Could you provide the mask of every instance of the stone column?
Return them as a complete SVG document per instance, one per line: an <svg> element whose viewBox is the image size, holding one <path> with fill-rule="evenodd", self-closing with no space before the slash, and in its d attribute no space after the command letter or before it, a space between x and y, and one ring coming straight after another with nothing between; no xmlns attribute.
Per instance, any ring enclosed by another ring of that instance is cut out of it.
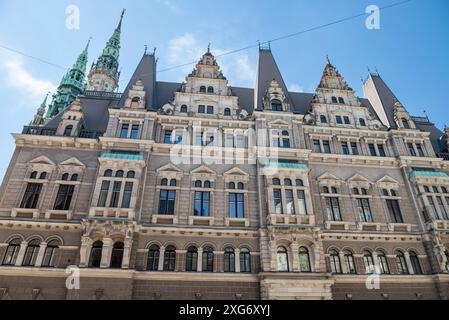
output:
<svg viewBox="0 0 449 320"><path fill-rule="evenodd" d="M88 267L88 260L90 252L90 238L86 237L82 237L81 241L80 252L80 266L83 267Z"/></svg>
<svg viewBox="0 0 449 320"><path fill-rule="evenodd" d="M348 266L346 264L345 259L345 255L343 251L340 251L339 254L340 263L342 271L343 274L347 274L349 273Z"/></svg>
<svg viewBox="0 0 449 320"><path fill-rule="evenodd" d="M27 241L22 241L16 261L15 266L20 266L22 265L26 250L26 249L28 245Z"/></svg>
<svg viewBox="0 0 449 320"><path fill-rule="evenodd" d="M411 262L409 253L407 251L405 252L404 253L404 254L407 266L409 273L413 275L414 274L414 270L412 265Z"/></svg>
<svg viewBox="0 0 449 320"><path fill-rule="evenodd" d="M132 239L126 239L124 245L124 250L122 262L122 269L128 269L129 267L130 261L130 257L132 245L133 242Z"/></svg>
<svg viewBox="0 0 449 320"><path fill-rule="evenodd" d="M113 245L113 242L111 238L104 238L103 240L103 244L101 261L100 268L109 268L110 264L111 257Z"/></svg>
<svg viewBox="0 0 449 320"><path fill-rule="evenodd" d="M159 271L163 271L164 264L165 248L164 246L161 246L159 252L158 270Z"/></svg>
<svg viewBox="0 0 449 320"><path fill-rule="evenodd" d="M375 268L374 273L377 273L379 270L379 274L381 271L380 266L380 262L378 258L377 254L375 251L372 253L374 265ZM372 271L371 269L370 271Z"/></svg>
<svg viewBox="0 0 449 320"><path fill-rule="evenodd" d="M299 263L299 245L295 243L293 243L290 248L291 250L291 259L288 259L292 261L291 271L296 272L297 272L300 270Z"/></svg>
<svg viewBox="0 0 449 320"><path fill-rule="evenodd" d="M202 272L203 271L202 262L203 248L198 248L197 259L197 270L198 272Z"/></svg>
<svg viewBox="0 0 449 320"><path fill-rule="evenodd" d="M44 255L47 247L47 243L46 242L42 242L40 245L40 249L39 249L35 264L35 267L41 267L43 262Z"/></svg>
<svg viewBox="0 0 449 320"><path fill-rule="evenodd" d="M235 249L235 271L236 273L240 273L241 272L240 259L240 249Z"/></svg>

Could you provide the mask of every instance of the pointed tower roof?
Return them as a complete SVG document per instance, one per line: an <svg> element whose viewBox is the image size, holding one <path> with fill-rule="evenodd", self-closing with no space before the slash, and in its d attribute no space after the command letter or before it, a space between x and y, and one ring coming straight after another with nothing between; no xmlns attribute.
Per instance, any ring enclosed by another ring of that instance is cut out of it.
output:
<svg viewBox="0 0 449 320"><path fill-rule="evenodd" d="M318 88L337 89L344 90L348 90L352 91L352 88L350 88L344 79L335 67L331 62L329 56L326 56L326 65L323 71L323 74L319 84Z"/></svg>
<svg viewBox="0 0 449 320"><path fill-rule="evenodd" d="M259 49L259 58L257 76L256 80L255 101L254 105L256 110L263 110L263 98L266 92L270 85L273 80L277 82L283 91L289 101L291 102L288 90L270 49Z"/></svg>
<svg viewBox="0 0 449 320"><path fill-rule="evenodd" d="M48 92L45 97L42 103L41 104L38 109L38 114L42 114L42 116L45 112L47 105L48 95L49 97L50 92Z"/></svg>

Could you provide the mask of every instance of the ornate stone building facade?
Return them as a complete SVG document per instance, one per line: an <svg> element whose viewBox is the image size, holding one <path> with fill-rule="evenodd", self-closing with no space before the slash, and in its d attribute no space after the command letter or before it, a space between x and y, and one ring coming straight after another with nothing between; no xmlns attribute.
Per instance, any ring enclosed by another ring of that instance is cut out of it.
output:
<svg viewBox="0 0 449 320"><path fill-rule="evenodd" d="M64 109L55 108L44 118L45 102L38 110L38 118L20 134L12 134L17 146L0 190L0 299L447 299L449 295L448 255L449 245L449 186L448 129L441 133L428 119L411 116L378 74L370 74L364 84L365 98L358 98L329 60L315 93L288 92L270 49L261 49L255 89L231 87L211 52L207 51L183 83L158 82L156 78L156 60L153 54L145 53L123 93L114 93L117 86L121 22L88 77L87 89ZM65 284L69 265L80 269L80 287L71 291ZM84 67L87 47L76 70Z"/></svg>

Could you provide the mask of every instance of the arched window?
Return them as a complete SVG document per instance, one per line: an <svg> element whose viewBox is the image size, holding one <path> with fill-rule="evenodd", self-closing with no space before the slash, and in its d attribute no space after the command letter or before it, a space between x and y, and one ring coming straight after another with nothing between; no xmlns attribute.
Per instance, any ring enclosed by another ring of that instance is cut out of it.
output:
<svg viewBox="0 0 449 320"><path fill-rule="evenodd" d="M165 178L161 180L161 186L168 186L168 179Z"/></svg>
<svg viewBox="0 0 449 320"><path fill-rule="evenodd" d="M175 271L176 255L176 250L174 246L168 246L165 251L164 256L164 271Z"/></svg>
<svg viewBox="0 0 449 320"><path fill-rule="evenodd" d="M420 274L424 273L422 271L421 265L419 259L417 255L414 251L410 251L409 254L410 261L413 269L414 274Z"/></svg>
<svg viewBox="0 0 449 320"><path fill-rule="evenodd" d="M111 268L119 269L122 268L123 259L124 249L124 243L122 242L117 242L115 243L114 243L111 256L110 267Z"/></svg>
<svg viewBox="0 0 449 320"><path fill-rule="evenodd" d="M311 272L311 268L309 252L307 248L304 247L300 247L299 252L299 264L300 272Z"/></svg>
<svg viewBox="0 0 449 320"><path fill-rule="evenodd" d="M62 181L68 181L69 175L70 174L66 173L62 175Z"/></svg>
<svg viewBox="0 0 449 320"><path fill-rule="evenodd" d="M272 184L275 185L281 185L280 179L276 178L275 177L272 181Z"/></svg>
<svg viewBox="0 0 449 320"><path fill-rule="evenodd" d="M340 104L344 104L345 102L343 98L341 97L339 97L338 100Z"/></svg>
<svg viewBox="0 0 449 320"><path fill-rule="evenodd" d="M277 270L280 272L288 272L289 270L289 265L288 252L286 248L284 247L279 247L277 250Z"/></svg>
<svg viewBox="0 0 449 320"><path fill-rule="evenodd" d="M238 184L238 189L240 190L244 190L244 183L240 182Z"/></svg>
<svg viewBox="0 0 449 320"><path fill-rule="evenodd" d="M292 182L290 178L289 180L288 178L284 180L284 185L287 186L292 186Z"/></svg>
<svg viewBox="0 0 449 320"><path fill-rule="evenodd" d="M206 93L206 89L207 90L205 86L201 86L200 89L200 93Z"/></svg>
<svg viewBox="0 0 449 320"><path fill-rule="evenodd" d="M366 121L362 118L359 119L360 126L366 126Z"/></svg>
<svg viewBox="0 0 449 320"><path fill-rule="evenodd" d="M224 116L231 116L231 110L229 108L225 108L224 111Z"/></svg>
<svg viewBox="0 0 449 320"><path fill-rule="evenodd" d="M338 274L342 273L342 271L340 259L338 252L335 250L331 250L329 254L331 270L332 273Z"/></svg>
<svg viewBox="0 0 449 320"><path fill-rule="evenodd" d="M204 184L204 188L208 189L211 188L211 182L209 181L205 181Z"/></svg>
<svg viewBox="0 0 449 320"><path fill-rule="evenodd" d="M367 195L368 194L368 190L365 188L361 188L361 191L362 195Z"/></svg>
<svg viewBox="0 0 449 320"><path fill-rule="evenodd" d="M406 120L408 119L402 118L402 120L401 118L402 124L404 128L405 129L410 129L410 126L408 121Z"/></svg>
<svg viewBox="0 0 449 320"><path fill-rule="evenodd" d="M228 189L235 189L236 187L234 182L230 182L228 185Z"/></svg>
<svg viewBox="0 0 449 320"><path fill-rule="evenodd" d="M141 99L140 97L135 97L133 98L132 98L130 107L133 108L138 108L140 107L140 103Z"/></svg>
<svg viewBox="0 0 449 320"><path fill-rule="evenodd" d="M45 180L47 177L47 173L46 172L42 172L39 177L40 180Z"/></svg>
<svg viewBox="0 0 449 320"><path fill-rule="evenodd" d="M71 177L71 181L74 182L76 182L78 179L78 174L73 174Z"/></svg>
<svg viewBox="0 0 449 320"><path fill-rule="evenodd" d="M46 248L44 254L42 265L44 267L53 267L55 266L54 262L57 251L59 248L59 241L57 240L53 240L48 243Z"/></svg>
<svg viewBox="0 0 449 320"><path fill-rule="evenodd" d="M119 178L123 178L124 175L124 171L122 170L118 170L115 175L115 177Z"/></svg>
<svg viewBox="0 0 449 320"><path fill-rule="evenodd" d="M448 191L446 187L442 186L441 189L442 189L442 193L448 193Z"/></svg>
<svg viewBox="0 0 449 320"><path fill-rule="evenodd" d="M37 179L38 172L37 171L33 171L30 176L30 179Z"/></svg>
<svg viewBox="0 0 449 320"><path fill-rule="evenodd" d="M196 247L192 246L188 248L186 255L186 271L191 272L196 272L197 270L198 255L198 251Z"/></svg>
<svg viewBox="0 0 449 320"><path fill-rule="evenodd" d="M132 179L136 178L135 177L135 171L128 171L127 174L127 178Z"/></svg>
<svg viewBox="0 0 449 320"><path fill-rule="evenodd" d="M235 252L233 248L229 247L228 246L225 250L224 255L224 272L235 272Z"/></svg>
<svg viewBox="0 0 449 320"><path fill-rule="evenodd" d="M213 272L213 268L214 256L213 249L210 247L206 247L203 249L202 258L202 271L205 272Z"/></svg>
<svg viewBox="0 0 449 320"><path fill-rule="evenodd" d="M211 86L210 85L207 89L207 93L212 94L214 93L214 88Z"/></svg>
<svg viewBox="0 0 449 320"><path fill-rule="evenodd" d="M66 125L63 135L64 136L68 137L71 136L73 128L73 126L71 125L68 125L67 127Z"/></svg>
<svg viewBox="0 0 449 320"><path fill-rule="evenodd" d="M188 107L186 105L182 105L180 111L182 113L187 113L188 111Z"/></svg>
<svg viewBox="0 0 449 320"><path fill-rule="evenodd" d="M359 189L357 188L353 188L353 194L355 195L359 195Z"/></svg>
<svg viewBox="0 0 449 320"><path fill-rule="evenodd" d="M112 177L112 170L109 169L104 172L104 177Z"/></svg>
<svg viewBox="0 0 449 320"><path fill-rule="evenodd" d="M93 243L90 255L89 263L89 267L92 268L99 268L101 264L102 253L103 247L103 242L101 241L97 241Z"/></svg>
<svg viewBox="0 0 449 320"><path fill-rule="evenodd" d="M323 123L327 123L327 119L326 116L322 115L320 117L320 122Z"/></svg>
<svg viewBox="0 0 449 320"><path fill-rule="evenodd" d="M195 182L195 188L202 188L202 181L198 180Z"/></svg>
<svg viewBox="0 0 449 320"><path fill-rule="evenodd" d="M295 184L296 182L296 186L301 187L305 186L304 185L304 184L303 180L299 179L296 179Z"/></svg>
<svg viewBox="0 0 449 320"><path fill-rule="evenodd" d="M172 187L176 187L177 185L177 180L175 179L171 179L170 182L170 186Z"/></svg>
<svg viewBox="0 0 449 320"><path fill-rule="evenodd" d="M352 252L348 250L345 250L344 253L344 257L346 268L348 273L352 274L356 274L356 271L354 258Z"/></svg>
<svg viewBox="0 0 449 320"><path fill-rule="evenodd" d="M160 250L158 245L152 245L149 249L147 261L147 268L145 268L149 271L158 271L159 261Z"/></svg>
<svg viewBox="0 0 449 320"><path fill-rule="evenodd" d="M14 266L16 262L18 254L20 249L21 241L19 238L15 238L9 242L2 264L2 265L7 266Z"/></svg>
<svg viewBox="0 0 449 320"><path fill-rule="evenodd" d="M338 102L336 97L334 96L331 97L332 103L337 103Z"/></svg>
<svg viewBox="0 0 449 320"><path fill-rule="evenodd" d="M338 192L336 187L331 187L331 190L333 194L337 194Z"/></svg>
<svg viewBox="0 0 449 320"><path fill-rule="evenodd" d="M396 251L396 263L398 270L399 273L402 274L409 274L409 272L404 254L404 253L400 251Z"/></svg>
<svg viewBox="0 0 449 320"><path fill-rule="evenodd" d="M363 252L363 259L365 267L365 269L367 274L371 274L375 272L375 269L373 257L371 252L367 250Z"/></svg>
<svg viewBox="0 0 449 320"><path fill-rule="evenodd" d="M251 257L250 250L246 249L248 248L244 248L240 250L240 272L245 273L250 273L251 271Z"/></svg>
<svg viewBox="0 0 449 320"><path fill-rule="evenodd" d="M271 101L271 107L272 111L283 111L282 105L281 101L275 99Z"/></svg>
<svg viewBox="0 0 449 320"><path fill-rule="evenodd" d="M40 242L37 238L33 240L29 241L28 245L26 249L22 265L25 266L34 266L36 262L37 257L40 246Z"/></svg>
<svg viewBox="0 0 449 320"><path fill-rule="evenodd" d="M386 255L383 251L379 251L377 254L381 274L390 274L389 266L388 263Z"/></svg>
<svg viewBox="0 0 449 320"><path fill-rule="evenodd" d="M331 193L329 191L329 188L326 186L324 186L323 189L323 193L327 194Z"/></svg>

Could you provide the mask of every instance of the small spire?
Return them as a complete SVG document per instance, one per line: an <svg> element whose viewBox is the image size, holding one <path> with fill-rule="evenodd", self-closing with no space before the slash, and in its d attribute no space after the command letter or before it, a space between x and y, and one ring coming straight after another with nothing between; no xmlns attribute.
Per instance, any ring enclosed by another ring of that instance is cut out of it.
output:
<svg viewBox="0 0 449 320"><path fill-rule="evenodd" d="M146 45L143 47L145 48L144 51L144 55L148 54L147 53L148 46Z"/></svg>
<svg viewBox="0 0 449 320"><path fill-rule="evenodd" d="M126 11L126 9L123 9L122 12L121 17L119 23L117 27L117 31L121 31L121 27L124 15Z"/></svg>
<svg viewBox="0 0 449 320"><path fill-rule="evenodd" d="M92 39L92 37L89 37L88 41L86 45L85 50L87 52L90 45L90 43Z"/></svg>
<svg viewBox="0 0 449 320"><path fill-rule="evenodd" d="M327 64L331 65L332 64L330 60L329 56L327 53L326 58Z"/></svg>
<svg viewBox="0 0 449 320"><path fill-rule="evenodd" d="M207 53L211 53L210 52L211 43L209 42L208 44Z"/></svg>
<svg viewBox="0 0 449 320"><path fill-rule="evenodd" d="M369 74L371 74L371 70L369 66L367 68Z"/></svg>

